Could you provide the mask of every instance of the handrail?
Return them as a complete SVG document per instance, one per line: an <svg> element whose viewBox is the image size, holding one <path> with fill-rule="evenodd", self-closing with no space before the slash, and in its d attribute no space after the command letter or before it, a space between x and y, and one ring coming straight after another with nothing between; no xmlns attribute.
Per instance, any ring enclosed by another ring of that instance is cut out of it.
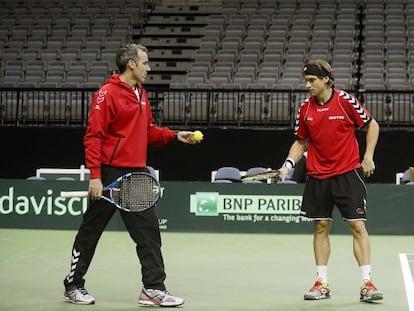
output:
<svg viewBox="0 0 414 311"><path fill-rule="evenodd" d="M224 89L214 88L210 89L190 88L181 89L175 88L171 89L147 87L153 113L154 123L160 126L178 127L183 128L200 127L272 128L290 128L294 126L297 110L300 105L308 96L307 90L301 89ZM85 127L92 97L96 90L92 88L4 88L0 86L0 126L46 126ZM414 123L414 91L378 90L359 90L350 92L360 99L381 126L390 127L412 127Z"/></svg>

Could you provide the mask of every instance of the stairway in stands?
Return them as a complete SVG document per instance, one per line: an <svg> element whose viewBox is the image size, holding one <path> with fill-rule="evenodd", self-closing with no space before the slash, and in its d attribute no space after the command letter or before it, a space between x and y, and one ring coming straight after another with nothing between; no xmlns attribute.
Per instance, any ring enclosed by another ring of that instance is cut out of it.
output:
<svg viewBox="0 0 414 311"><path fill-rule="evenodd" d="M201 38L204 34L204 29L208 22L208 17L217 10L217 5L212 1L205 2L185 1L174 1L174 5L171 5L171 1L162 1L148 8L146 15L146 20L141 29L134 29L133 37L133 41L146 46L149 50L149 56L151 71L145 84L162 88L170 87L170 83L184 82L194 60L196 51L199 47Z"/></svg>

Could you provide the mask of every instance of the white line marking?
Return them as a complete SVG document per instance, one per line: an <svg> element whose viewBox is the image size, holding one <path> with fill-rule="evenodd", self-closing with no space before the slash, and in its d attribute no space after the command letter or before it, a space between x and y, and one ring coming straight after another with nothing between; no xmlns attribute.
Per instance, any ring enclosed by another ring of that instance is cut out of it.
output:
<svg viewBox="0 0 414 311"><path fill-rule="evenodd" d="M410 254L400 253L399 255L402 272L405 285L407 299L408 303L409 311L414 311L414 284L412 274L408 261L408 255Z"/></svg>

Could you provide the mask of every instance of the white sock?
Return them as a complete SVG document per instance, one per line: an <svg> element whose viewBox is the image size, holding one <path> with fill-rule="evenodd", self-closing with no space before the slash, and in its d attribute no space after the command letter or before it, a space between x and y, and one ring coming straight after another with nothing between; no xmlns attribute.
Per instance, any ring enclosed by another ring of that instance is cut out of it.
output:
<svg viewBox="0 0 414 311"><path fill-rule="evenodd" d="M325 265L317 265L316 267L317 273L317 277L319 280L320 278L322 282L327 284L328 282L328 267Z"/></svg>
<svg viewBox="0 0 414 311"><path fill-rule="evenodd" d="M367 281L371 281L371 265L362 265L361 267L360 265L360 270L362 283L366 282Z"/></svg>

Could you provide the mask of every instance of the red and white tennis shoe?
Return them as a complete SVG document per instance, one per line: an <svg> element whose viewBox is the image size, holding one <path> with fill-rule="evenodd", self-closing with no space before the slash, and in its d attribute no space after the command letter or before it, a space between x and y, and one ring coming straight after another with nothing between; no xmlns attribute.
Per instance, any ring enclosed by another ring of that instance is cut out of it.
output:
<svg viewBox="0 0 414 311"><path fill-rule="evenodd" d="M305 293L304 298L306 300L317 300L330 298L330 289L328 284L321 281L321 279L317 279L313 286L309 291L310 292Z"/></svg>
<svg viewBox="0 0 414 311"><path fill-rule="evenodd" d="M360 301L363 302L369 302L373 301L382 300L383 298L383 293L377 289L375 285L370 281L366 281L361 285L360 292Z"/></svg>

